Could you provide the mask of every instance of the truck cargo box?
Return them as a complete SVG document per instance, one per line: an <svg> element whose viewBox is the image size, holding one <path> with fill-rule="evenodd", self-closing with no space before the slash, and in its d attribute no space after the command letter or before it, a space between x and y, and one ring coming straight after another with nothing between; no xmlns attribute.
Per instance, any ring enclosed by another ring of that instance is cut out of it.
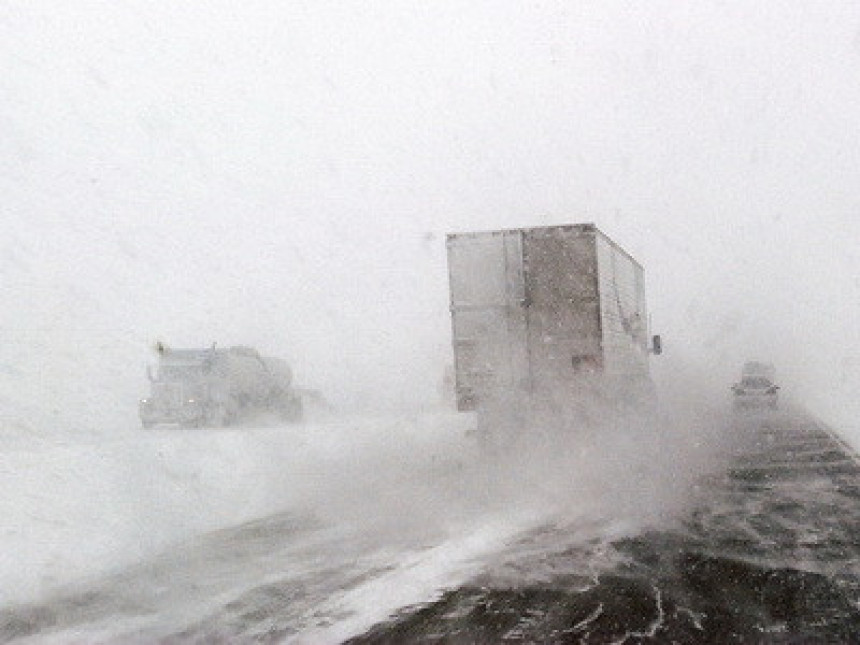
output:
<svg viewBox="0 0 860 645"><path fill-rule="evenodd" d="M528 394L563 388L596 374L619 383L648 381L648 335L642 266L591 223L481 232L448 234L447 244L454 351L457 406L460 411L476 409L485 398L513 393Z"/></svg>

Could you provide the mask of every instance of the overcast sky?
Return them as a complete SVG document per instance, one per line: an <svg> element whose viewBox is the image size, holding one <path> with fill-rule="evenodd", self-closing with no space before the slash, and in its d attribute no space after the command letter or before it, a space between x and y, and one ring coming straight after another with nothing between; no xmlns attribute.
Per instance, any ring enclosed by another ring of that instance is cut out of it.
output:
<svg viewBox="0 0 860 645"><path fill-rule="evenodd" d="M643 262L654 330L663 334L667 352L659 371L690 363L724 381L749 357L773 358L799 391L832 379L843 356L860 356L860 9L856 2L647 1L290 1L206 2L1 0L0 10L0 204L6 232L0 239L1 326L24 345L49 336L84 342L95 334L142 348L157 337L179 345L247 343L293 359L299 377L340 399L411 402L432 399L450 353L444 234L453 231L592 221Z"/></svg>

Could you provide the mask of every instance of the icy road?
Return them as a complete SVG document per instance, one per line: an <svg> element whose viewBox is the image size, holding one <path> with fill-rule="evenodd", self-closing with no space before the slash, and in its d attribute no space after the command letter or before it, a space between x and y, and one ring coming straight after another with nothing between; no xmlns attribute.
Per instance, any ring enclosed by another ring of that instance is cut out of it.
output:
<svg viewBox="0 0 860 645"><path fill-rule="evenodd" d="M619 487L619 474L632 464L613 464L595 453L582 457L581 465L597 460L608 477L567 475L575 485L567 495L554 494L560 472L523 469L508 483L497 470L471 467L480 457L464 433L469 424L454 415L371 424L375 427L323 426L293 432L293 457L268 463L262 483L281 486L282 510L236 525L209 531L238 500L198 509L197 521L182 524L186 533L159 524L166 515L179 522L186 505L204 500L153 487L173 512L151 513L152 530L162 536L130 564L103 546L104 572L43 585L36 594L6 597L0 615L0 640L19 642L170 642L251 641L311 643L496 642L785 642L794 639L848 643L860 630L860 468L849 451L821 425L804 415L780 413L732 420L732 442L711 445L707 461L689 451L686 457L695 476L676 470L656 486L642 481ZM190 448L200 435L168 431L146 437L155 456ZM207 461L174 475L176 485L217 493ZM286 445L282 429L255 429L252 434L270 448ZM73 550L55 552L55 563L30 560L57 577L56 566L77 563ZM228 481L242 492L241 477L251 475L247 446ZM258 496L243 511L252 515L275 504ZM235 447L243 440L229 432L208 437ZM662 500L646 513L632 511L657 495ZM69 512L56 509L56 523L71 523ZM89 537L81 528L64 527L80 541ZM664 485L690 494L672 496Z"/></svg>

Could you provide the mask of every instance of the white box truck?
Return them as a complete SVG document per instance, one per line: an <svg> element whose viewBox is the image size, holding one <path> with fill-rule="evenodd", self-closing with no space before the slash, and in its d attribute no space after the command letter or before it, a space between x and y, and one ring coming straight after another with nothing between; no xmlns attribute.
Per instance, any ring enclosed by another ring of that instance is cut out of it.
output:
<svg viewBox="0 0 860 645"><path fill-rule="evenodd" d="M655 397L649 373L649 352L660 353L660 339L656 335L649 344L648 327L642 266L591 223L518 229L448 234L447 245L454 352L457 409L474 410L507 401L521 407L538 398L582 398L598 392L618 401L637 402Z"/></svg>

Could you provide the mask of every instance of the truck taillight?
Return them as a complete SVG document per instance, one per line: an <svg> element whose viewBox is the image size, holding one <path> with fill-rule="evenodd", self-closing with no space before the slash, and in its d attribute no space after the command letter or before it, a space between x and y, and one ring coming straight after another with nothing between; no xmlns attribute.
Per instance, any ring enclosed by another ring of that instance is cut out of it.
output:
<svg viewBox="0 0 860 645"><path fill-rule="evenodd" d="M593 355L576 355L572 357L572 367L578 372L583 372L587 373L601 370L603 367L603 362L602 357Z"/></svg>

